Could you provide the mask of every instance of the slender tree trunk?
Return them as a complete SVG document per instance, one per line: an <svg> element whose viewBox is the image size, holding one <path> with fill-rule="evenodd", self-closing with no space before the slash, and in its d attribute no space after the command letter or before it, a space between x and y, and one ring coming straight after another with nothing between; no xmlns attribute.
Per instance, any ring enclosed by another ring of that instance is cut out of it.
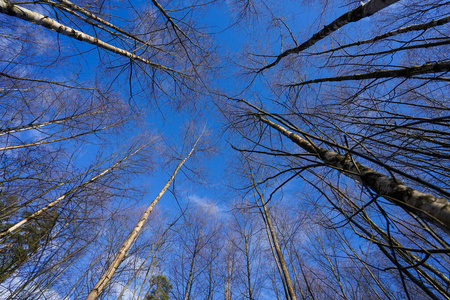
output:
<svg viewBox="0 0 450 300"><path fill-rule="evenodd" d="M404 33L415 31L424 31L429 29L433 27L440 26L446 24L450 22L450 15L445 17L421 24L417 24L411 25L390 31L372 38L364 40L360 40L356 42L347 44L334 48L320 52L312 53L315 55L320 55L334 52L351 47L363 45L372 43L394 36Z"/></svg>
<svg viewBox="0 0 450 300"><path fill-rule="evenodd" d="M302 299L306 299L305 295L303 291L302 284L301 286L300 282L297 270L296 270L293 257L292 256L291 251L292 250L288 249L288 253L289 261L292 267L293 272L295 277L295 281L297 282L298 288L300 292L301 296ZM289 241L289 240L285 242L286 246Z"/></svg>
<svg viewBox="0 0 450 300"><path fill-rule="evenodd" d="M123 49L116 47L97 38L89 35L80 31L64 25L53 19L47 16L12 3L7 0L0 0L0 12L12 16L43 26L49 29L75 39L97 46L106 50L126 57L138 61L140 61L154 68L163 70L168 72L182 74L182 73L164 66L150 61L140 56Z"/></svg>
<svg viewBox="0 0 450 300"><path fill-rule="evenodd" d="M235 254L233 249L231 246L229 251L233 251L234 252L228 253L227 252L225 270L224 290L225 296L225 300L230 300L232 299L233 291L233 280L234 276L235 260Z"/></svg>
<svg viewBox="0 0 450 300"><path fill-rule="evenodd" d="M106 126L92 130L69 136L50 140L43 140L26 144L22 144L10 146L8 146L0 148L0 151L14 150L17 149L29 147L42 145L59 142L66 140L72 139L83 136L88 135L102 131L116 126L121 123L121 121L116 123Z"/></svg>
<svg viewBox="0 0 450 300"><path fill-rule="evenodd" d="M146 210L139 221L120 248L119 251L112 262L93 288L90 292L86 298L86 300L94 300L98 298L105 288L111 279L123 260L127 252L135 240L137 236L141 231L143 226L148 218L151 212L155 206L159 201L171 184L175 177L177 173L192 154L200 138L199 138L194 145L191 150L185 158L179 163L168 181L160 192L157 196L152 202Z"/></svg>
<svg viewBox="0 0 450 300"><path fill-rule="evenodd" d="M246 263L247 273L248 287L249 299L252 300L253 300L253 295L251 283L250 261L249 247L246 230L244 227L244 235L245 249Z"/></svg>
<svg viewBox="0 0 450 300"><path fill-rule="evenodd" d="M70 116L68 117L60 118L42 122L36 123L30 123L30 124L13 127L9 127L1 129L0 130L0 136L6 135L7 134L11 134L28 130L35 129L49 125L54 124L61 124L74 119L81 117L93 115L99 112L93 112L87 112ZM0 77L4 75L0 73ZM1 151L3 148L0 149Z"/></svg>
<svg viewBox="0 0 450 300"><path fill-rule="evenodd" d="M331 272L328 273L331 273L335 278L337 283L342 294L343 295L337 295L341 297L339 297L347 300L349 299L346 294L344 286L342 284L341 276L339 270L339 268L336 268L330 258L330 255L328 255L327 251L324 246L322 242L321 237L317 236L316 235L316 240L322 251L324 256L328 263L330 267ZM331 256L336 257L334 250L334 247L331 247L331 251L335 254Z"/></svg>
<svg viewBox="0 0 450 300"><path fill-rule="evenodd" d="M99 27L98 23L102 24L107 27L111 28L111 29L120 33L130 38L138 41L144 44L148 44L145 41L139 38L135 35L129 33L121 28L116 26L109 22L101 18L87 10L67 0L58 0L59 3L61 3L65 10L71 13L78 12L84 15L89 19L86 20L93 20L99 23L92 22L91 26L92 25L100 28L106 30L104 27ZM56 5L51 2L44 1L50 5ZM58 9L61 5L57 5Z"/></svg>
<svg viewBox="0 0 450 300"><path fill-rule="evenodd" d="M146 144L140 147L136 150L130 154L120 160L113 165L102 172L96 175L87 181L80 185L70 190L42 208L23 219L12 226L5 231L0 233L0 238L1 238L0 242L2 242L4 238L12 234L30 221L30 220L38 218L41 214L54 207L66 199L68 196L89 185L105 175L118 167L125 161L129 158L136 154L148 145L150 143L146 143Z"/></svg>
<svg viewBox="0 0 450 300"><path fill-rule="evenodd" d="M189 274L184 294L184 300L189 300L192 290L193 282L196 270L197 261L198 261L199 252L200 252L202 247L200 244L203 230L205 225L206 219L204 217L201 228L197 236L197 240L195 242L192 259L190 265Z"/></svg>
<svg viewBox="0 0 450 300"><path fill-rule="evenodd" d="M296 297L291 278L290 277L284 257L284 256L279 245L278 240L275 233L265 201L263 196L257 187L252 173L252 179L254 191L256 192L255 199L260 199L262 208L263 208L264 220L270 233L271 238L282 270L283 277L284 277L290 299L296 300ZM258 200L257 202L259 207Z"/></svg>
<svg viewBox="0 0 450 300"><path fill-rule="evenodd" d="M192 279L194 275L196 263L197 261L197 249L195 249L193 255L193 257L191 261L189 272L189 274L183 299L186 300L190 299L191 290L192 290L193 279Z"/></svg>
<svg viewBox="0 0 450 300"><path fill-rule="evenodd" d="M283 58L289 55L298 53L305 50L309 48L327 36L336 31L342 27L350 23L355 22L372 15L388 6L394 4L400 0L371 0L366 3L361 2L361 6L358 7L342 15L316 33L309 39L303 43L293 48L287 50L280 54L273 63L265 66L258 71L260 72L266 69L271 68L278 64Z"/></svg>
<svg viewBox="0 0 450 300"><path fill-rule="evenodd" d="M333 77L325 77L317 79L304 81L302 82L289 85L290 87L305 85L314 83L329 82L334 82L354 80L372 79L387 78L409 78L418 75L433 73L448 72L450 69L450 62L446 61L439 61L431 63L426 63L421 65L387 70L376 71L367 73L346 75ZM446 40L445 44L449 43Z"/></svg>

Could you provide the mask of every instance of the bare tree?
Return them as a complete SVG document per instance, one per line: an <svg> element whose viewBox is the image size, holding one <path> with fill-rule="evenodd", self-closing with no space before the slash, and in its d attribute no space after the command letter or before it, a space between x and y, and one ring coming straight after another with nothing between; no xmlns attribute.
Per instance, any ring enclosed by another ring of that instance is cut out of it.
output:
<svg viewBox="0 0 450 300"><path fill-rule="evenodd" d="M316 223L321 232L309 247L290 246L286 254L295 265L294 275L302 272L306 275L301 294L305 297L321 297L312 291L323 290L325 294L336 293L345 298L359 297L347 284L359 274L358 283L362 289L371 290L376 298L412 298L416 294L433 299L450 297L444 287L447 280L448 245L445 241L450 231L448 179L446 175L449 160L448 143L448 83L448 4L437 1L416 2L370 1L366 3L344 3L349 11L330 22L311 26L312 33L300 42L301 31L296 26L294 17L284 16L280 31L281 51L256 46L243 66L245 72L253 71L256 75L252 79L256 84L235 97L225 97L227 102L222 111L230 123L231 130L242 138L233 143L235 149L255 164L266 170L266 175L254 181L259 185L270 184L267 201L273 201L281 195L291 206L295 199L299 207L318 211ZM313 268L306 261L294 258L303 258L305 251L322 263L321 267ZM322 14L327 15L338 6L326 0ZM357 250L359 242L371 248L371 258ZM384 4L365 16L364 8ZM330 274L334 281L326 283L320 275ZM306 207L302 197L312 192L311 199ZM395 282L395 286L403 291L397 295L388 282ZM259 82L266 85L265 93L259 93ZM329 284L333 290L327 290L323 284ZM272 28L274 23L268 23L265 28ZM283 239L285 244L289 246L289 239ZM272 20L278 20L275 11Z"/></svg>
<svg viewBox="0 0 450 300"><path fill-rule="evenodd" d="M177 109L196 98L196 105L201 106L199 88L207 82L199 77L209 69L210 53L208 39L190 17L207 4L166 9L166 3L153 2L148 5L143 4L124 6L111 3L56 1L42 1L34 3L22 3L4 0L0 4L1 19L0 100L0 157L1 231L2 287L0 291L5 298L47 297L47 293L58 293L77 298L93 288L99 268L109 264L122 240L122 234L108 236L107 232L111 232L129 222L125 215L142 196L146 185L132 185L139 173L142 179L150 174L157 151L145 149L148 142L153 146L160 136L144 133L147 129L143 116L156 114L148 107L157 103L157 115L168 107ZM118 261L127 260L121 267L115 266L116 279L131 273L140 289L147 285L140 283L139 258L149 254L149 265L154 267L158 259L154 257L162 243L151 252L148 244L135 241L131 251L124 251ZM126 289L117 292L119 280L108 285L108 292L118 295ZM130 9L129 20L116 18L118 13L122 17L123 9ZM79 278L70 278L69 274L78 274Z"/></svg>
<svg viewBox="0 0 450 300"><path fill-rule="evenodd" d="M158 292L150 286L170 282L174 288L164 292L177 299L256 299L264 295L279 299L362 299L449 299L450 246L447 241L450 231L449 70L450 3L436 0L303 1L281 3L271 0L199 1L151 1L147 2L43 0L31 2L0 0L0 297L8 299L33 298L133 298L152 297ZM200 171L206 160L190 155L208 151L226 140L224 156L230 160L228 183L214 161L207 161L216 178L210 183ZM196 189L218 187L213 192L221 208L206 201L187 204L193 193L183 180L181 188L172 183L179 170ZM168 183L152 203L144 206L148 177L171 168ZM191 140L201 118L210 124L216 144L201 140L204 147ZM169 188L181 212L174 217L157 203ZM228 136L217 130L216 112L221 111ZM182 118L190 124L184 135L174 133ZM219 15L228 18L226 28L217 28ZM160 139L172 147L160 148ZM234 153L227 153L229 143Z"/></svg>
<svg viewBox="0 0 450 300"><path fill-rule="evenodd" d="M213 218L217 217L213 206L198 207L188 208L187 212L183 214L183 222L179 223L176 229L176 236L174 240L175 247L171 264L170 277L174 287L173 295L175 299L191 299L200 296L209 299L214 299L218 284L220 279L217 275L218 269L217 265L222 251L221 247L222 237L220 233L221 227L218 222Z"/></svg>
<svg viewBox="0 0 450 300"><path fill-rule="evenodd" d="M198 142L201 137L201 134L190 151L180 162L175 169L173 173L168 181L162 189L158 195L151 203L145 211L139 221L120 248L119 252L117 254L108 268L98 281L87 297L86 299L97 299L111 279L114 274L130 248L132 244L139 234L144 224L147 220L150 214L155 206L159 201L171 184L175 177L178 172L182 167L187 160L193 153Z"/></svg>
<svg viewBox="0 0 450 300"><path fill-rule="evenodd" d="M242 201L237 201L233 206L233 221L230 228L231 243L234 250L235 260L233 283L233 294L240 295L246 299L256 299L260 296L262 287L264 282L263 277L264 270L263 263L263 255L264 249L263 244L266 239L261 228L262 222L258 222L259 218L259 211L256 211L252 202Z"/></svg>

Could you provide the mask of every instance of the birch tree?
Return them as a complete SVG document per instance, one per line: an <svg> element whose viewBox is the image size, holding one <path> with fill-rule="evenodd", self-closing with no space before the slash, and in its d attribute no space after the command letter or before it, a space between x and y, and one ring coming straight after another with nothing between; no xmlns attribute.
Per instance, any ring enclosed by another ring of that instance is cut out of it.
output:
<svg viewBox="0 0 450 300"><path fill-rule="evenodd" d="M55 289L62 295L77 298L91 288L97 269L115 249L121 238L108 236L119 222L129 222L123 215L141 198L146 185L132 186L137 174L150 176L152 163L159 159L149 153L161 135L150 134L144 116L158 116L169 107L179 109L196 98L196 105L202 106L197 88L205 84L206 80L200 81L200 75L207 71L210 58L208 39L190 17L205 5L172 8L158 2L126 6L121 3L73 3L68 1L25 3L3 0L0 4L1 39L0 80L0 97L1 213L2 287L0 291L5 298L42 298ZM148 245L140 241L128 259L137 258L148 249ZM141 271L137 268L128 274L123 268L116 272L117 277L132 273L138 283ZM15 251L20 251L11 262L7 257ZM69 273L78 274L79 278L70 278ZM153 145L147 149L143 146L148 142ZM117 288L114 281L109 291Z"/></svg>
<svg viewBox="0 0 450 300"><path fill-rule="evenodd" d="M449 39L450 3L431 0L307 1L151 1L145 2L44 0L32 2L0 0L0 297L5 299L34 298L143 298L151 290L150 279L164 274L174 287L169 294L177 299L257 298L266 295L273 298L414 299L449 299L450 247L447 242L450 231L449 150ZM186 146L193 134L173 134L181 120L198 123L205 118L213 130L207 147L195 147L197 154L217 146L228 161L228 178L215 158L207 162L215 181L208 183L198 170L208 160L191 156L192 148L161 147L157 141ZM159 196L145 207L148 178L174 163L178 165ZM154 206L168 189L181 210L175 217ZM205 203L189 205L190 193L198 193L207 189L219 204L220 211ZM191 184L173 185L178 170L193 179Z"/></svg>
<svg viewBox="0 0 450 300"><path fill-rule="evenodd" d="M264 249L262 245L265 240L266 233L262 231L260 227L263 222L257 222L260 213L255 212L253 203L249 201L237 201L233 206L233 221L229 230L233 249L235 257L235 274L233 278L233 293L237 295L241 295L246 298L250 299L259 298L264 281L263 253Z"/></svg>
<svg viewBox="0 0 450 300"><path fill-rule="evenodd" d="M402 290L402 297L412 299L415 292L433 299L448 297L448 292L442 288L447 279L443 274L446 266L448 247L444 242L449 232L449 196L447 175L449 154L447 133L448 87L448 4L435 1L418 2L384 1L370 1L366 3L344 3L346 14L334 13L337 8L332 2L326 2L322 13L310 27L300 31L293 16L279 17L273 12L273 22L265 27L269 30L279 24L279 39L267 40L266 44L244 54L247 58L244 69L255 85L238 96L225 96L224 113L230 122L230 129L241 137L232 146L246 157L267 170L265 177L258 179L258 184L272 183L269 200L288 193L305 195L309 190L319 194L311 207L320 207L324 215L331 215L329 222L319 225L326 231L335 230L340 234L353 232L356 238L346 246L349 256L360 238L372 243L385 259L375 263L381 266L382 273L374 277L366 272L367 286L375 286L381 297L393 297L392 290L383 285L390 276ZM344 297L349 297L338 261L330 265L343 285L336 287ZM372 5L378 7L366 15L364 11ZM297 198L297 206L304 208L303 198ZM263 84L268 89L261 93L258 84ZM373 272L369 266L357 265ZM422 264L428 264L425 272Z"/></svg>
<svg viewBox="0 0 450 300"><path fill-rule="evenodd" d="M118 253L114 258L112 262L105 272L100 278L95 285L86 298L87 299L97 299L111 279L133 243L142 229L143 226L155 206L159 201L171 184L175 177L178 172L193 153L198 142L201 137L201 135L197 140L188 154L180 162L175 169L168 181L165 185L161 190L157 197L153 200L144 213L137 224L127 238L120 248Z"/></svg>

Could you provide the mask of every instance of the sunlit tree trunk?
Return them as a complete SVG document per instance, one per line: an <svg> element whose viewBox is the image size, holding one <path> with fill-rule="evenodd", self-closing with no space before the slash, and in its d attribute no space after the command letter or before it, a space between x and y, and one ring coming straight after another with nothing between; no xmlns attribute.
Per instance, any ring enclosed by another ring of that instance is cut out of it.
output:
<svg viewBox="0 0 450 300"><path fill-rule="evenodd" d="M130 248L138 235L141 231L150 214L155 206L159 201L171 184L175 177L178 172L194 151L197 144L200 138L199 138L185 158L178 164L168 181L157 196L152 202L146 210L142 216L139 221L120 248L118 252L113 260L107 269L97 282L86 298L88 300L94 300L98 298L110 281L121 263L125 257L126 253Z"/></svg>
<svg viewBox="0 0 450 300"><path fill-rule="evenodd" d="M150 143L146 143L145 145L141 146L130 154L121 159L113 165L102 172L94 176L85 182L70 190L42 208L35 212L24 218L7 229L7 230L0 233L0 238L4 238L12 234L31 220L35 219L40 217L40 215L60 204L62 202L70 195L86 187L95 182L121 165L125 161L146 147Z"/></svg>
<svg viewBox="0 0 450 300"><path fill-rule="evenodd" d="M0 12L6 14L43 26L49 29L67 36L99 47L119 55L138 61L142 62L154 68L155 68L170 72L179 73L179 72L159 64L153 62L140 56L123 49L114 46L97 38L70 27L66 26L55 20L47 16L41 14L35 11L32 11L26 8L12 3L7 0L0 0Z"/></svg>
<svg viewBox="0 0 450 300"><path fill-rule="evenodd" d="M360 6L342 15L338 18L334 20L329 24L319 31L315 33L312 37L300 45L289 49L278 55L275 61L265 66L258 71L259 72L266 70L275 66L284 58L292 54L296 54L309 48L332 33L338 30L342 27L350 23L358 21L364 18L368 17L385 8L399 1L400 0L371 0L365 3L361 2Z"/></svg>
<svg viewBox="0 0 450 300"><path fill-rule="evenodd" d="M314 155L321 160L327 165L338 170L347 176L364 185L393 203L400 206L405 209L438 226L444 230L450 233L450 204L448 200L414 189L398 181L391 177L382 174L368 167L357 162L350 156L339 154L333 151L318 147L309 140L304 139L298 134L275 122L264 116L264 112L254 114L260 121L268 125L309 153Z"/></svg>

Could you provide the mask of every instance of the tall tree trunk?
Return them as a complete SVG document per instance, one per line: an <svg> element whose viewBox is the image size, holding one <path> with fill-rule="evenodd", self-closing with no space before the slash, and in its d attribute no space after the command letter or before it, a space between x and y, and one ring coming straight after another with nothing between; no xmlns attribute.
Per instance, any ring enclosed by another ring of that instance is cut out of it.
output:
<svg viewBox="0 0 450 300"><path fill-rule="evenodd" d="M450 204L448 200L443 198L437 197L431 194L422 192L412 188L393 178L382 174L366 166L354 161L352 157L339 154L333 151L318 147L308 139L308 140L261 115L257 113L256 117L262 122L273 128L309 153L314 155L328 166L332 167L365 186L369 188L384 198L410 212L450 233ZM253 106L247 102L251 106Z"/></svg>
<svg viewBox="0 0 450 300"><path fill-rule="evenodd" d="M359 21L364 18L368 17L385 8L399 1L400 0L371 0L366 3L361 2L361 6L358 7L342 15L336 19L319 31L314 34L311 38L301 44L289 49L278 55L275 61L265 66L259 70L259 72L271 68L275 66L285 57L292 54L296 54L309 48L321 40L342 27L350 23Z"/></svg>
<svg viewBox="0 0 450 300"><path fill-rule="evenodd" d="M112 278L114 274L120 265L124 258L127 252L135 240L137 236L141 231L143 226L147 220L151 212L155 206L159 201L171 184L175 177L177 173L192 154L201 136L195 143L191 150L185 158L179 163L168 181L157 196L148 207L134 228L120 248L117 254L112 262L93 288L90 292L86 298L86 300L94 300L98 298Z"/></svg>
<svg viewBox="0 0 450 300"><path fill-rule="evenodd" d="M246 231L246 229L244 226L244 235L245 251L246 263L247 275L248 287L249 299L251 300L253 299L253 295L251 283L250 261L249 246L248 239Z"/></svg>
<svg viewBox="0 0 450 300"><path fill-rule="evenodd" d="M31 220L36 219L45 212L50 209L54 207L62 202L70 195L91 184L104 176L110 172L117 168L125 161L139 152L149 144L150 142L142 146L137 149L130 154L121 159L110 167L106 169L102 172L94 176L85 182L73 188L42 208L19 221L12 226L7 230L0 233L0 243L8 236L12 234L26 224Z"/></svg>
<svg viewBox="0 0 450 300"><path fill-rule="evenodd" d="M140 56L123 49L116 47L97 38L70 27L66 26L55 20L39 13L18 5L13 4L7 0L0 0L0 12L12 16L17 17L23 20L43 26L49 29L67 36L99 47L111 52L124 56L133 60L140 61L156 69L160 69L172 73L182 74L182 73L151 61Z"/></svg>
<svg viewBox="0 0 450 300"><path fill-rule="evenodd" d="M256 182L252 174L251 174L254 192L255 192L255 199L259 199L261 201L261 205L257 202L258 206L262 206L263 210L262 212L264 221L267 226L268 231L270 232L270 236L278 258L282 271L282 275L284 278L290 299L292 300L296 300L296 297L291 278L290 277L285 260L277 239L270 217L264 198L263 194L259 190L256 185Z"/></svg>

